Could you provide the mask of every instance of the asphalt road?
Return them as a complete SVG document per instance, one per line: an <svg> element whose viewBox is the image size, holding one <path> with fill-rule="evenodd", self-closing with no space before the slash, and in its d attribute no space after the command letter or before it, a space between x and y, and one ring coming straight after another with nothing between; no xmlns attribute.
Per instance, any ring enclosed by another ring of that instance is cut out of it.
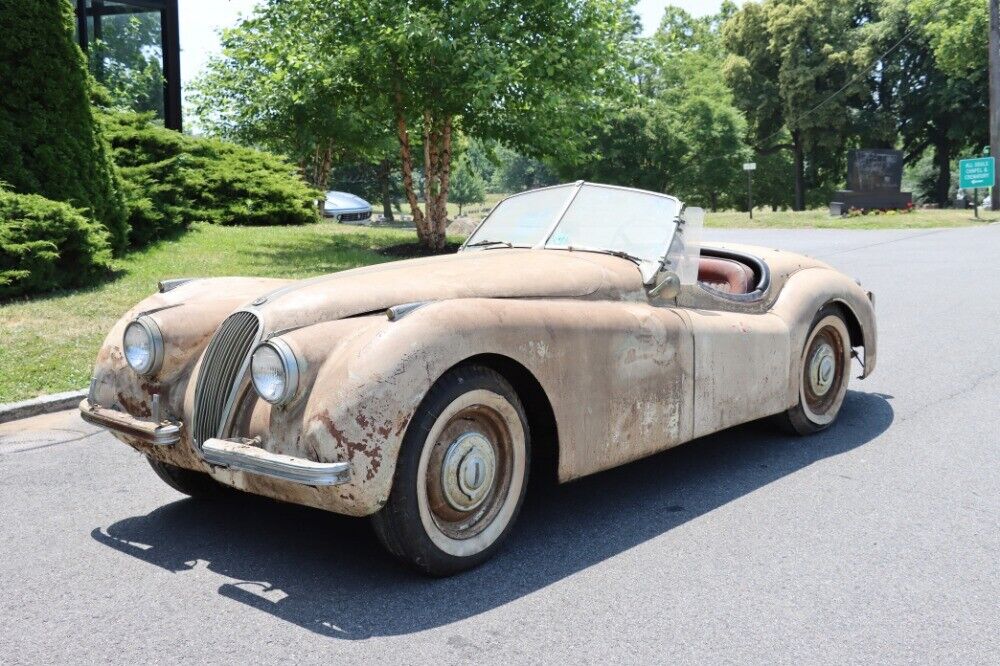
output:
<svg viewBox="0 0 1000 666"><path fill-rule="evenodd" d="M186 499L159 482L138 454L66 413L0 426L0 661L7 663L291 662L580 663L633 662L768 663L997 663L1000 638L1000 225L943 231L708 231L710 237L756 242L820 256L876 291L880 330L879 368L873 377L853 383L837 426L818 436L800 440L777 434L766 422L743 426L616 470L530 495L516 533L498 557L478 570L446 580L427 580L402 569L380 549L365 522L247 497L207 505Z"/></svg>

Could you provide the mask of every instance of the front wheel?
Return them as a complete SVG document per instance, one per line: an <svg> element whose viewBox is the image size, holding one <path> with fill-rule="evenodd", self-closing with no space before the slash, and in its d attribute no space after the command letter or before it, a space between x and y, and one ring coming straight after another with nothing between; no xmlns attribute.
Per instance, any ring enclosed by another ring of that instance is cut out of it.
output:
<svg viewBox="0 0 1000 666"><path fill-rule="evenodd" d="M815 319L805 344L800 363L799 403L781 415L782 424L791 432L802 435L812 434L828 428L837 417L847 391L851 359L850 333L838 308L828 306L819 311Z"/></svg>
<svg viewBox="0 0 1000 666"><path fill-rule="evenodd" d="M173 489L197 499L213 499L224 495L229 488L217 482L208 474L190 470L156 460L150 456L146 456L148 462L157 476Z"/></svg>
<svg viewBox="0 0 1000 666"><path fill-rule="evenodd" d="M450 575L476 566L491 557L509 532L520 509L527 484L530 453L530 436L524 409L513 387L497 372L477 365L450 370L432 386L409 426L398 458L393 487L387 505L371 518L377 536L390 553L432 576Z"/></svg>

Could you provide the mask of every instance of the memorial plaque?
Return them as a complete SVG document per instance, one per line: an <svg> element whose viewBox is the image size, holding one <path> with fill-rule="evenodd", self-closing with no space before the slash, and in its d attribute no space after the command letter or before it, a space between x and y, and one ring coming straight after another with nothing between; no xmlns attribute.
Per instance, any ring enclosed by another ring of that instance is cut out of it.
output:
<svg viewBox="0 0 1000 666"><path fill-rule="evenodd" d="M857 192L900 192L903 168L903 153L900 151L884 149L851 150L848 155L848 189Z"/></svg>
<svg viewBox="0 0 1000 666"><path fill-rule="evenodd" d="M851 209L871 210L876 209L898 209L908 207L912 202L912 193L900 192L903 169L903 152L891 149L861 149L850 151L848 155L848 190L838 191L831 203L831 214L844 213Z"/></svg>

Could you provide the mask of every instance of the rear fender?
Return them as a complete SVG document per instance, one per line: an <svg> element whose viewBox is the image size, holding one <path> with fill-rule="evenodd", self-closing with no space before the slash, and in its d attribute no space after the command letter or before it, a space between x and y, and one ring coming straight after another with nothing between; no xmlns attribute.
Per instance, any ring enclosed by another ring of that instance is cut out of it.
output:
<svg viewBox="0 0 1000 666"><path fill-rule="evenodd" d="M854 320L847 322L849 329L859 329L861 340L852 339L852 347L864 347L862 378L871 374L875 368L877 353L877 330L873 303L868 294L854 281L836 270L827 268L809 268L797 272L790 277L770 312L782 318L789 325L791 358L787 402L790 407L798 402L801 374L800 357L812 323L817 313L825 306L835 304L845 309L848 316Z"/></svg>

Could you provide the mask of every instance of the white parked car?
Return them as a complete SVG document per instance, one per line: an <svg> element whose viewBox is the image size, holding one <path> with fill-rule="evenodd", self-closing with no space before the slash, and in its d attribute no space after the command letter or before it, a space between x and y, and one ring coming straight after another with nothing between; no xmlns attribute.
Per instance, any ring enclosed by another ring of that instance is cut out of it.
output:
<svg viewBox="0 0 1000 666"><path fill-rule="evenodd" d="M363 199L351 193L336 191L327 191L323 213L324 217L333 218L340 222L349 222L365 224L370 221L372 212L372 205Z"/></svg>

